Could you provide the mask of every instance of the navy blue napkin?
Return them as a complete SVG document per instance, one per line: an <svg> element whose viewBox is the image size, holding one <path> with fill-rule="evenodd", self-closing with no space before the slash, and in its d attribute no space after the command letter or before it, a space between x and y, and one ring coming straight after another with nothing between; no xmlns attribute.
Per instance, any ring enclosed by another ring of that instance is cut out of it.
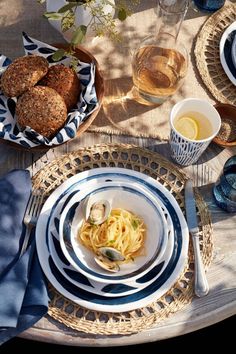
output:
<svg viewBox="0 0 236 354"><path fill-rule="evenodd" d="M19 258L20 250L23 240L25 229L23 222L23 218L26 207L31 191L31 180L29 172L25 170L13 170L0 179L0 345L30 327L46 314L48 309L48 296L46 282L38 260L35 244L34 231L31 236L31 241L26 251L21 258Z"/></svg>

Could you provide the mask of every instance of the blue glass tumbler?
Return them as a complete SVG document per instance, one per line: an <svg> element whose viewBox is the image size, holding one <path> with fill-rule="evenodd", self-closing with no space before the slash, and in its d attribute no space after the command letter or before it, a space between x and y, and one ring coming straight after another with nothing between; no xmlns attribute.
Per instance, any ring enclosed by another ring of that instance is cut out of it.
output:
<svg viewBox="0 0 236 354"><path fill-rule="evenodd" d="M215 198L215 200L218 206L225 210L229 212L236 212L236 155L228 159L225 164L223 170L222 174L219 180L216 184L213 189L213 194Z"/></svg>
<svg viewBox="0 0 236 354"><path fill-rule="evenodd" d="M193 0L194 5L200 10L203 11L212 12L216 11L222 7L225 3L225 0Z"/></svg>

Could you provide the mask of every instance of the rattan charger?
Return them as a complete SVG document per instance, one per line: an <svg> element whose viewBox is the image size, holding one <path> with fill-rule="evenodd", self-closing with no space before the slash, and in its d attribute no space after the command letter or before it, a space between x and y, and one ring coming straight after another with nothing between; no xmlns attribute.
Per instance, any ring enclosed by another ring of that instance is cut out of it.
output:
<svg viewBox="0 0 236 354"><path fill-rule="evenodd" d="M130 169L144 173L156 179L170 191L176 199L184 213L184 185L187 178L186 174L160 155L149 150L126 144L104 144L86 148L82 148L76 151L63 156L47 165L36 174L33 178L33 185L34 189L40 188L46 196L49 196L53 190L70 177L80 172L94 168L101 167L121 167ZM193 279L194 271L193 252L191 242L190 244L187 264L182 274L171 289L164 295L148 306L128 312L118 313L106 313L89 310L78 305L67 299L59 293L50 285L50 302L48 315L67 326L78 331L88 333L91 335L126 335L147 329L182 308L192 300L194 295L193 290ZM196 191L196 201L198 213L202 257L205 268L209 266L211 261L213 248L212 235L212 229L210 217L207 207L198 191Z"/></svg>
<svg viewBox="0 0 236 354"><path fill-rule="evenodd" d="M197 36L194 52L197 67L201 77L206 86L218 102L236 105L236 87L231 82L227 76L220 62L219 45L221 37L226 28L233 22L236 21L236 4L230 4L225 6L221 9L209 17L209 19L205 22Z"/></svg>

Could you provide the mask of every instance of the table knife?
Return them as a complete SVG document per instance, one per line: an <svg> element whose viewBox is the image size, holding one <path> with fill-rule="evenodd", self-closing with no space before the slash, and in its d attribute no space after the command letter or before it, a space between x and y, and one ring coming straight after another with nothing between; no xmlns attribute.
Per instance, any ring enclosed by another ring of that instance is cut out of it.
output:
<svg viewBox="0 0 236 354"><path fill-rule="evenodd" d="M207 295L209 290L209 286L206 277L204 267L202 260L200 251L199 238L199 231L197 219L196 205L193 190L193 183L191 179L186 181L185 188L185 203L186 217L189 230L192 237L193 246L194 250L195 268L195 294L200 297Z"/></svg>

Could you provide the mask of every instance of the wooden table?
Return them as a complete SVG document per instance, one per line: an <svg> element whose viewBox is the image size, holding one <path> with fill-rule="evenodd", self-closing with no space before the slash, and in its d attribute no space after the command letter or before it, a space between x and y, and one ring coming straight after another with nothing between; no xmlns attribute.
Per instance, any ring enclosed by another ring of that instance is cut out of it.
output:
<svg viewBox="0 0 236 354"><path fill-rule="evenodd" d="M236 215L227 213L217 207L212 198L212 187L218 177L227 158L236 153L236 149L222 149L212 143L196 165L183 168L194 180L206 202L211 213L214 233L214 255L212 263L207 273L210 289L209 295L203 298L194 298L193 302L180 311L174 314L151 329L133 335L112 337L106 336L95 336L84 334L80 334L58 323L51 318L46 317L42 319L32 328L22 333L20 337L53 343L80 346L110 346L136 344L160 340L188 333L221 321L226 318L236 314L236 240L235 235ZM1 174L14 168L27 168L34 174L48 162L81 146L86 146L103 142L130 143L149 148L161 154L170 160L168 143L158 142L152 139L141 139L122 136L103 136L86 132L81 138L68 144L49 151L42 155L18 151L5 145L0 145L1 167Z"/></svg>
<svg viewBox="0 0 236 354"><path fill-rule="evenodd" d="M174 314L154 327L137 334L126 336L104 336L88 335L74 331L46 316L33 327L21 334L22 338L30 339L59 344L77 346L113 346L137 344L160 340L188 333L221 321L226 318L236 314L236 240L235 235L236 215L227 213L217 207L213 200L212 193L212 188L222 170L225 161L232 155L236 154L236 148L223 149L212 143L197 163L184 169L194 180L206 202L211 213L214 232L214 255L212 263L207 273L210 289L209 295L203 298L196 298L182 310ZM50 161L62 155L73 151L82 146L88 146L99 143L129 143L148 148L161 154L170 160L170 152L168 143L155 140L95 133L84 133L82 136L66 144L43 153L34 153L17 150L4 144L0 145L0 176L14 168L28 168L33 175ZM201 92L205 94L206 90L198 78ZM199 22L204 22L204 15ZM54 41L58 35L54 34ZM209 95L209 100L214 100Z"/></svg>

